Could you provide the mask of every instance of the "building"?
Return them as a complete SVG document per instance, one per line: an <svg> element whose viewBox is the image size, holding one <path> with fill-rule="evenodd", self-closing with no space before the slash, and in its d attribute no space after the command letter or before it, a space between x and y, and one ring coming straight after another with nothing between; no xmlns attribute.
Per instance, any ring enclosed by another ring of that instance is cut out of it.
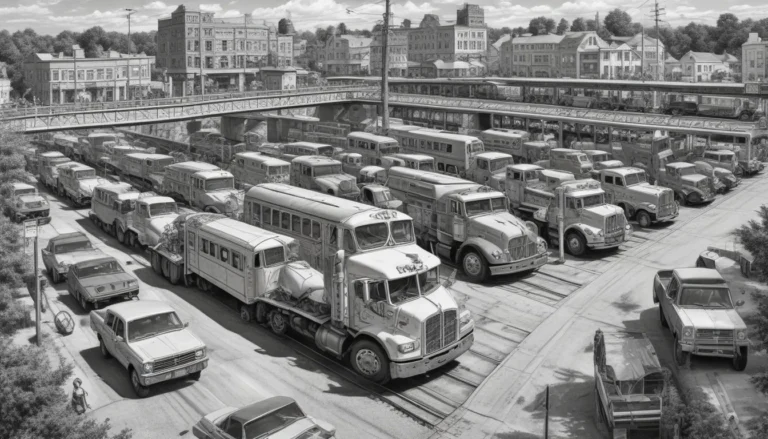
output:
<svg viewBox="0 0 768 439"><path fill-rule="evenodd" d="M681 80L682 76L682 67L680 61L669 55L665 60L664 64L665 78L667 80L673 81L677 81Z"/></svg>
<svg viewBox="0 0 768 439"><path fill-rule="evenodd" d="M631 49L627 43L623 42L611 42L607 48L600 48L601 64L601 79L625 79L633 77L641 71L641 61L640 54Z"/></svg>
<svg viewBox="0 0 768 439"><path fill-rule="evenodd" d="M540 35L524 34L519 37L511 38L501 44L500 59L500 67L503 74L507 75L525 77L547 77L552 78L561 76L559 49L560 44L565 36L552 34Z"/></svg>
<svg viewBox="0 0 768 439"><path fill-rule="evenodd" d="M86 58L83 49L76 45L73 48L73 57L62 54L32 53L24 62L25 81L29 88L33 99L44 105L67 103L79 101L95 102L99 101L108 102L129 99L139 96L145 96L150 89L151 73L155 66L155 57L143 54L135 55L122 54L114 51L108 51L103 58Z"/></svg>
<svg viewBox="0 0 768 439"><path fill-rule="evenodd" d="M390 76L399 77L403 77L407 75L408 61L408 29L402 28L390 29L388 41L388 70ZM373 36L370 47L370 58L371 74L379 76L381 73L383 60L382 55L383 41L381 32L376 32Z"/></svg>
<svg viewBox="0 0 768 439"><path fill-rule="evenodd" d="M7 73L7 67L6 63L0 62L0 105L10 102L11 85L11 81Z"/></svg>
<svg viewBox="0 0 768 439"><path fill-rule="evenodd" d="M632 50L640 55L642 60L640 69L653 78L661 78L664 71L664 61L666 57L664 44L659 40L646 36L641 33L635 35L627 40L626 43Z"/></svg>
<svg viewBox="0 0 768 439"><path fill-rule="evenodd" d="M441 78L476 77L487 74L487 68L485 63L478 61L450 61L434 60L420 63L416 62L408 62L408 76L412 77Z"/></svg>
<svg viewBox="0 0 768 439"><path fill-rule="evenodd" d="M741 66L742 82L764 81L768 76L768 65L766 62L768 59L768 40L762 40L757 33L750 33L747 41L742 46L741 60L742 60Z"/></svg>
<svg viewBox="0 0 768 439"><path fill-rule="evenodd" d="M499 74L501 71L501 52L503 43L510 40L513 36L509 34L505 34L496 41L488 46L487 61L489 73L494 74Z"/></svg>
<svg viewBox="0 0 768 439"><path fill-rule="evenodd" d="M729 62L731 55L726 54L720 55L704 52L696 52L690 51L681 57L682 80L690 82L710 82L719 76L728 77L732 75L731 66L731 62ZM723 72L719 75L713 75L717 72Z"/></svg>
<svg viewBox="0 0 768 439"><path fill-rule="evenodd" d="M465 4L462 9L457 11L457 24L441 25L437 15L426 14L417 28L411 28L408 32L408 60L420 63L437 60L441 60L445 62L458 61L476 61L487 62L487 30L484 20L484 13L482 8L476 5Z"/></svg>
<svg viewBox="0 0 768 439"><path fill-rule="evenodd" d="M335 35L327 39L325 47L325 59L323 69L327 74L334 75L367 75L370 71L370 55L372 39L358 36L348 35Z"/></svg>
<svg viewBox="0 0 768 439"><path fill-rule="evenodd" d="M258 73L261 67L290 67L294 65L293 34L279 34L275 25L262 20L254 20L250 14L233 18L216 18L214 13L189 10L182 4L168 18L158 19L157 46L157 66L167 71L168 76L173 80L173 95L201 94L201 82L205 84L206 92L222 90L245 90L248 84L260 77Z"/></svg>
<svg viewBox="0 0 768 439"><path fill-rule="evenodd" d="M610 45L599 37L595 31L586 31L582 32L567 32L560 42L558 54L560 65L561 77L581 79L598 79L601 74L601 51L609 49Z"/></svg>

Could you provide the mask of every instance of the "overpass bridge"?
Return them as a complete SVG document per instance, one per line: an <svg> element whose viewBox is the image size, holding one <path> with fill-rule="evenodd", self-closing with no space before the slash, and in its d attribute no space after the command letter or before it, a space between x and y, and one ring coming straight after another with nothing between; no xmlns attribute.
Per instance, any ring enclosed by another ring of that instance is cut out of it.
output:
<svg viewBox="0 0 768 439"><path fill-rule="evenodd" d="M32 134L52 131L127 126L159 123L219 116L254 111L267 111L329 104L350 103L380 103L380 91L376 86L343 85L306 88L294 90L260 91L146 100L75 104L40 107L29 107L0 111L0 121L13 131Z"/></svg>

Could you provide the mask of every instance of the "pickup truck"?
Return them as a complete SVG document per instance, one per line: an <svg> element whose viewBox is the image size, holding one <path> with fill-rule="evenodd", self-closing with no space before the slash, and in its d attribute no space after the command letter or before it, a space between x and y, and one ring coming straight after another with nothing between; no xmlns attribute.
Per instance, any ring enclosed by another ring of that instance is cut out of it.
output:
<svg viewBox="0 0 768 439"><path fill-rule="evenodd" d="M116 259L112 257L106 256L99 258L83 261L70 265L67 275L67 289L70 295L79 302L83 309L87 312L91 303L96 310L102 303L120 298L132 299L138 298L139 290L138 280L131 274L126 273Z"/></svg>
<svg viewBox="0 0 768 439"><path fill-rule="evenodd" d="M749 344L746 325L735 309L728 285L716 270L704 268L682 268L671 270L660 270L655 277L653 289L653 302L659 304L659 316L661 325L670 329L675 339L674 357L678 365L685 366L689 365L691 355L731 358L733 368L738 371L743 371L747 366ZM742 306L744 301L736 301L735 306Z"/></svg>
<svg viewBox="0 0 768 439"><path fill-rule="evenodd" d="M150 386L173 379L187 377L197 380L201 377L201 372L209 365L205 344L187 329L188 324L182 322L174 310L165 303L157 301L133 301L110 306L105 309L90 311L90 327L97 335L102 356L106 358L114 357L127 370L132 387L137 395L142 398L149 396Z"/></svg>

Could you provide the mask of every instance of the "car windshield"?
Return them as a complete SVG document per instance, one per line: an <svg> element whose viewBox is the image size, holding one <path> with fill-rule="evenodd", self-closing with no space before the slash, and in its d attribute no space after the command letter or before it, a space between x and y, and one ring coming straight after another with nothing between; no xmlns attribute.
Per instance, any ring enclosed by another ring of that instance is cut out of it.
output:
<svg viewBox="0 0 768 439"><path fill-rule="evenodd" d="M503 211L507 211L504 197L494 197L485 199L470 201L465 203L465 208L468 216L470 217L486 213Z"/></svg>
<svg viewBox="0 0 768 439"><path fill-rule="evenodd" d="M96 173L94 169L90 169L86 170L78 171L75 174L76 179L80 180L81 179L86 179L96 177Z"/></svg>
<svg viewBox="0 0 768 439"><path fill-rule="evenodd" d="M385 245L389 237L389 228L386 222L381 222L360 226L355 229L355 236L357 240L359 248L363 250L381 247L381 246Z"/></svg>
<svg viewBox="0 0 768 439"><path fill-rule="evenodd" d="M230 189L234 189L234 179L231 177L220 178L210 179L205 181L205 191L213 191Z"/></svg>
<svg viewBox="0 0 768 439"><path fill-rule="evenodd" d="M338 165L334 164L334 165L317 166L313 168L313 175L316 177L328 175L338 174L342 174L342 169L340 164Z"/></svg>
<svg viewBox="0 0 768 439"><path fill-rule="evenodd" d="M149 206L150 212L150 217L154 217L164 215L178 213L177 205L173 202L167 202L161 203L153 204Z"/></svg>
<svg viewBox="0 0 768 439"><path fill-rule="evenodd" d="M136 341L144 338L148 338L163 333L183 329L184 325L180 320L176 313L171 311L141 318L128 322L128 341Z"/></svg>
<svg viewBox="0 0 768 439"><path fill-rule="evenodd" d="M603 194L598 194L596 195L592 195L583 197L579 199L579 205L583 208L587 208L604 204Z"/></svg>
<svg viewBox="0 0 768 439"><path fill-rule="evenodd" d="M79 251L92 250L93 248L90 241L85 240L83 241L67 242L56 244L54 248L54 254L61 254Z"/></svg>
<svg viewBox="0 0 768 439"><path fill-rule="evenodd" d="M637 173L627 174L625 177L626 182L626 186L632 186L638 184L647 182L647 178L645 172L635 172Z"/></svg>
<svg viewBox="0 0 768 439"><path fill-rule="evenodd" d="M91 265L87 265L77 268L77 276L80 278L85 278L113 274L124 273L124 271L118 262L114 260L107 260L100 263Z"/></svg>
<svg viewBox="0 0 768 439"><path fill-rule="evenodd" d="M491 162L490 167L490 171L493 172L499 171L505 169L507 165L513 164L512 158L510 157L508 158L498 159Z"/></svg>
<svg viewBox="0 0 768 439"><path fill-rule="evenodd" d="M394 242L397 244L411 243L414 242L414 238L413 225L412 220L408 219L409 220L403 220L393 221L391 224L391 231Z"/></svg>
<svg viewBox="0 0 768 439"><path fill-rule="evenodd" d="M688 306L708 308L713 308L732 309L733 307L729 291L727 288L684 288L679 303L682 306Z"/></svg>
<svg viewBox="0 0 768 439"><path fill-rule="evenodd" d="M27 195L34 195L36 191L35 190L34 188L26 188L24 189L16 189L14 192L16 196Z"/></svg>
<svg viewBox="0 0 768 439"><path fill-rule="evenodd" d="M300 419L306 416L296 403L291 403L277 410L246 423L244 427L245 434L244 439L257 439L276 431L280 430Z"/></svg>

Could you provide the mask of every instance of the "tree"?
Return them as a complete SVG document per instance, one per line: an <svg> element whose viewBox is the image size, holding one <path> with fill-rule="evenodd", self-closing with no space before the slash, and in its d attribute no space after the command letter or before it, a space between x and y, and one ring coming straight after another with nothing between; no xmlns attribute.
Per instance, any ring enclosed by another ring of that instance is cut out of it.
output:
<svg viewBox="0 0 768 439"><path fill-rule="evenodd" d="M411 27L411 20L409 19L404 19L402 22L401 27L406 29L410 29Z"/></svg>
<svg viewBox="0 0 768 439"><path fill-rule="evenodd" d="M570 26L568 21L564 18L562 18L558 24L556 30L557 35L563 35L569 30Z"/></svg>
<svg viewBox="0 0 768 439"><path fill-rule="evenodd" d="M605 17L603 22L605 29L615 36L629 36L633 35L632 22L631 16L626 12L617 8L608 13Z"/></svg>
<svg viewBox="0 0 768 439"><path fill-rule="evenodd" d="M279 20L278 25L278 33L283 35L289 33L288 24L289 22L287 18L283 18Z"/></svg>
<svg viewBox="0 0 768 439"><path fill-rule="evenodd" d="M348 30L346 24L342 22L337 26L336 31L336 35L344 35L348 34Z"/></svg>
<svg viewBox="0 0 768 439"><path fill-rule="evenodd" d="M586 30L589 31L596 31L597 29L597 22L593 19L590 19L586 20Z"/></svg>
<svg viewBox="0 0 768 439"><path fill-rule="evenodd" d="M574 32L582 32L587 30L586 24L584 19L580 17L574 19L571 25L570 30Z"/></svg>
<svg viewBox="0 0 768 439"><path fill-rule="evenodd" d="M734 233L740 240L742 244L747 251L751 252L755 260L754 263L758 272L763 280L768 279L768 205L763 204L757 212L758 218L750 221L738 228ZM766 326L766 337L765 341L768 342L768 326ZM766 305L766 316L768 316L768 305ZM766 387L766 393L768 393L768 387Z"/></svg>
<svg viewBox="0 0 768 439"><path fill-rule="evenodd" d="M548 18L541 16L543 17L537 17L533 19L529 22L529 26L528 31L534 35L543 35L550 32L554 31L556 26L554 20L550 18Z"/></svg>

